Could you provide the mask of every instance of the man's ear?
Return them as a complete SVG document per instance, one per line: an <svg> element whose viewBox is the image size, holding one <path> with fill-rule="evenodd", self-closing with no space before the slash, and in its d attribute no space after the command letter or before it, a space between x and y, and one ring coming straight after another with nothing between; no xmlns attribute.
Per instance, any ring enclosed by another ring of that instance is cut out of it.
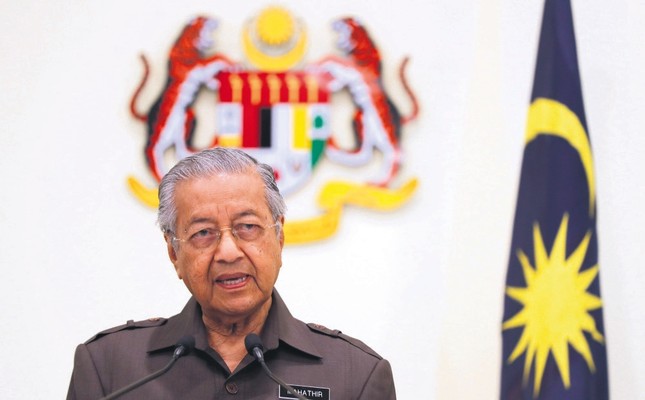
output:
<svg viewBox="0 0 645 400"><path fill-rule="evenodd" d="M179 279L182 279L182 277L178 267L177 266L177 259L178 259L176 250L173 246L173 241L171 236L165 233L164 238L166 242L168 254L170 260L174 266Z"/></svg>
<svg viewBox="0 0 645 400"><path fill-rule="evenodd" d="M281 227L280 231L279 238L280 247L283 248L284 244L284 216L281 216L279 220Z"/></svg>

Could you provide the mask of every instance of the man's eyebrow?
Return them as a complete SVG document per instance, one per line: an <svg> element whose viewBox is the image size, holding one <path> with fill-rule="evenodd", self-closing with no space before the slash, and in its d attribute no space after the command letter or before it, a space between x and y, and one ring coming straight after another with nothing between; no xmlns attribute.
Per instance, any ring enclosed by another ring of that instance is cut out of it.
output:
<svg viewBox="0 0 645 400"><path fill-rule="evenodd" d="M252 216L255 217L260 217L258 213L251 209L249 209L247 210L241 211L241 212L233 214L231 219L233 220L238 219L244 217Z"/></svg>
<svg viewBox="0 0 645 400"><path fill-rule="evenodd" d="M251 209L247 209L249 210L244 210L231 215L230 217L231 221L241 218L250 216L259 218L261 216L257 212ZM188 221L188 227L195 224L206 223L211 223L216 224L215 218L210 217L196 217Z"/></svg>
<svg viewBox="0 0 645 400"><path fill-rule="evenodd" d="M208 217L196 217L198 218L194 218L189 221L188 222L188 226L195 225L193 224L208 223L214 223L214 221L212 218Z"/></svg>

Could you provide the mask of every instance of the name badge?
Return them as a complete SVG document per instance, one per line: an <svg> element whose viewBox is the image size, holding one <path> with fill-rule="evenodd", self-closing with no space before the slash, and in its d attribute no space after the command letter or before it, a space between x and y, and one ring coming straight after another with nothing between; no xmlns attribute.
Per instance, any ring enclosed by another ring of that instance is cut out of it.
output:
<svg viewBox="0 0 645 400"><path fill-rule="evenodd" d="M289 385L292 387L302 396L308 399L313 400L330 400L330 388L325 388L308 386L294 385ZM298 399L290 393L283 387L279 385L279 399Z"/></svg>

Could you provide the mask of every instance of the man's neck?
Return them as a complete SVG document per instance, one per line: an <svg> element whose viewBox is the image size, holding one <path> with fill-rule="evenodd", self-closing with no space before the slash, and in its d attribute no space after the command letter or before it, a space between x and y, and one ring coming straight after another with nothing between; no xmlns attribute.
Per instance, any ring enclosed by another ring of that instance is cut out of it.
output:
<svg viewBox="0 0 645 400"><path fill-rule="evenodd" d="M245 346L244 340L247 335L251 333L255 333L259 335L267 318L269 310L271 306L271 300L269 300L257 311L251 315L236 317L231 317L209 316L205 314L201 317L205 325L208 337L209 346L215 350L222 358L227 365L230 371L234 371L247 353Z"/></svg>

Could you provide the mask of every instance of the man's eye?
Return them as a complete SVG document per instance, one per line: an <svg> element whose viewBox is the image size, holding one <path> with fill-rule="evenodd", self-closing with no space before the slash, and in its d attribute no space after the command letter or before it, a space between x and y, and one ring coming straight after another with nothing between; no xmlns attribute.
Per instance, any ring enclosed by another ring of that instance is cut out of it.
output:
<svg viewBox="0 0 645 400"><path fill-rule="evenodd" d="M192 234L191 238L197 239L201 239L210 238L215 236L217 231L212 229L202 229Z"/></svg>
<svg viewBox="0 0 645 400"><path fill-rule="evenodd" d="M237 224L235 227L236 232L239 233L246 233L255 232L261 229L260 225L254 224L245 223L243 224Z"/></svg>
<svg viewBox="0 0 645 400"><path fill-rule="evenodd" d="M236 234L240 239L248 241L257 239L260 235L263 229L260 225L247 223L242 223L244 224L239 224L235 225L235 230Z"/></svg>

